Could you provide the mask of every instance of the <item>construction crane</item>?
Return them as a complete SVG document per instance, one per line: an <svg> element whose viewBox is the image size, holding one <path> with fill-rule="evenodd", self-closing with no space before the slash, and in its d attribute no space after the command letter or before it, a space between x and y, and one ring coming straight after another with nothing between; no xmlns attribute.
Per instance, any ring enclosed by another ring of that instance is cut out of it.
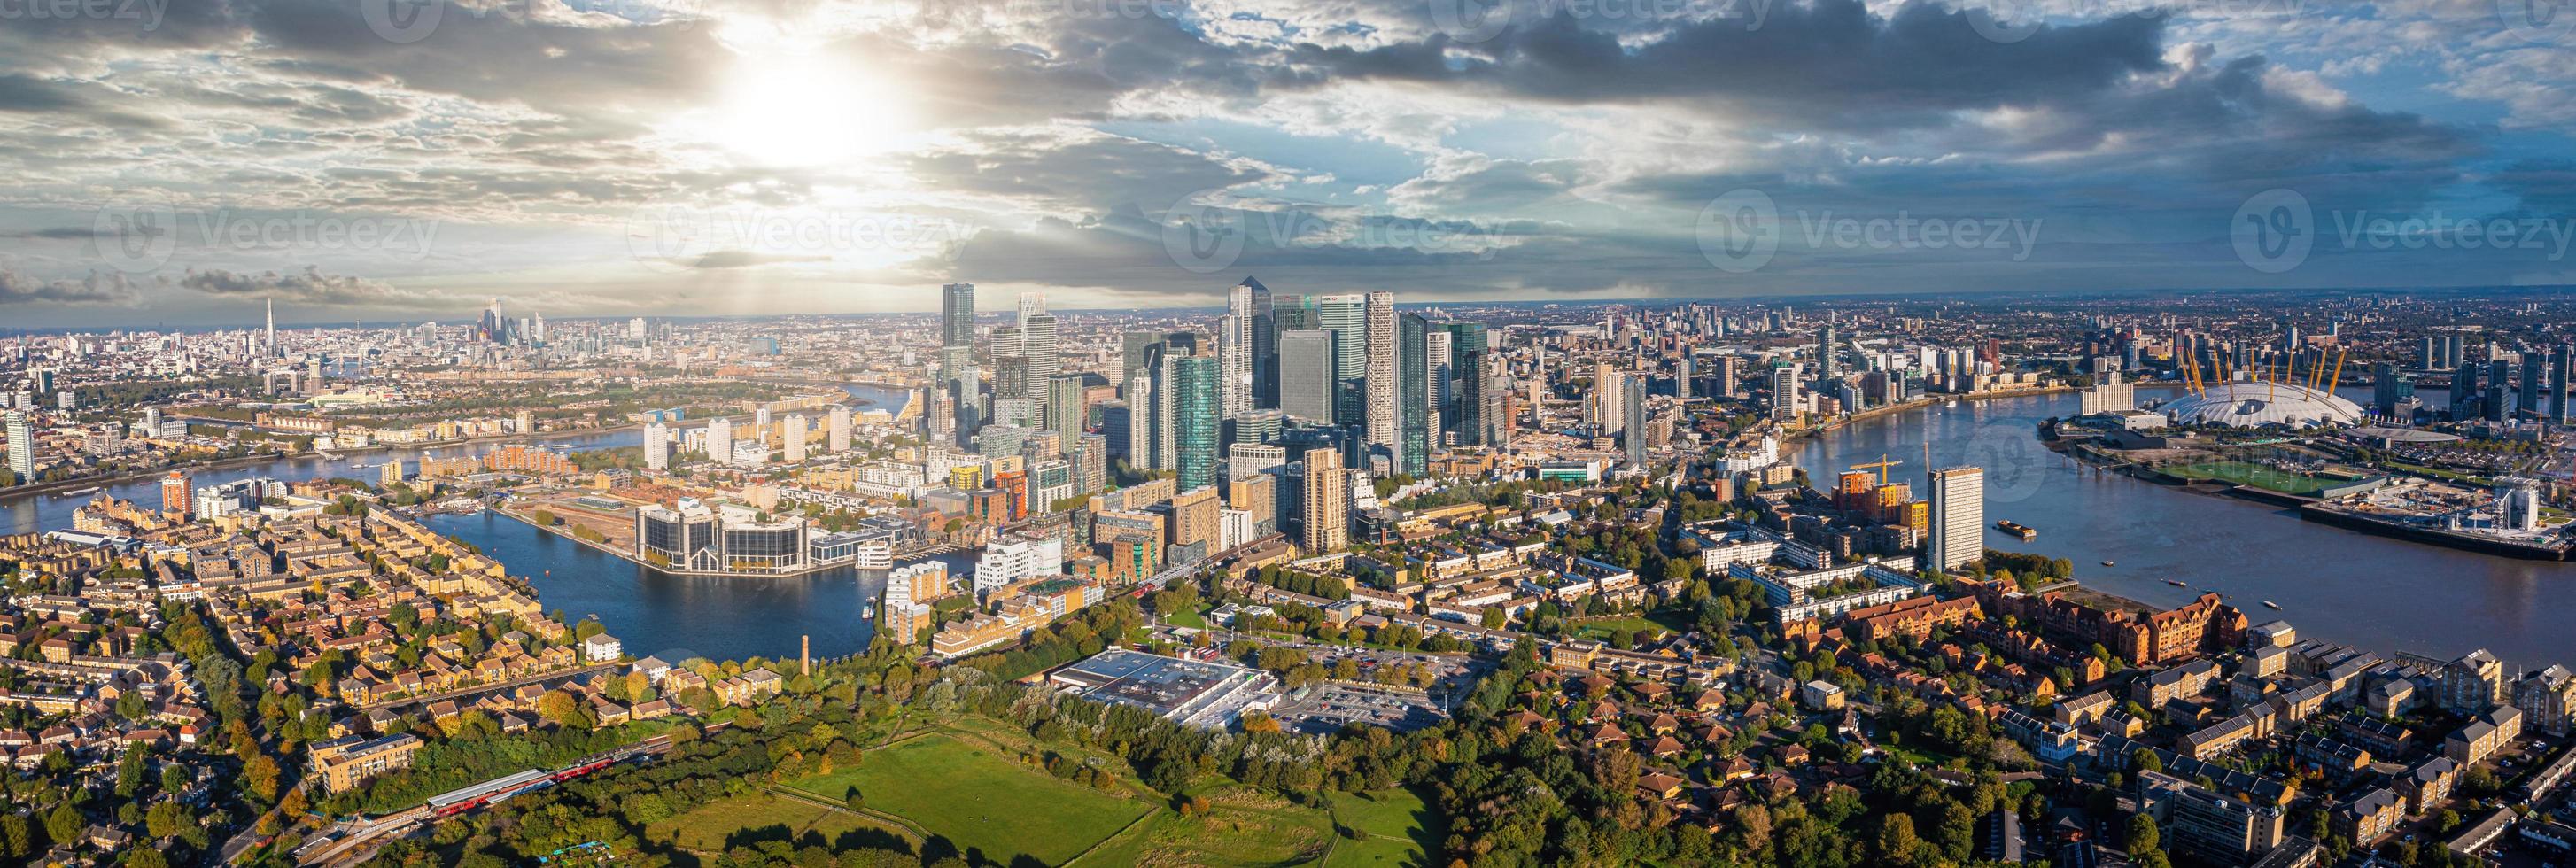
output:
<svg viewBox="0 0 2576 868"><path fill-rule="evenodd" d="M1879 486L1887 485L1887 469L1896 466L1900 466L1902 462L1893 461L1883 454L1880 462L1857 464L1850 466L1848 470L1857 471L1875 469Z"/></svg>

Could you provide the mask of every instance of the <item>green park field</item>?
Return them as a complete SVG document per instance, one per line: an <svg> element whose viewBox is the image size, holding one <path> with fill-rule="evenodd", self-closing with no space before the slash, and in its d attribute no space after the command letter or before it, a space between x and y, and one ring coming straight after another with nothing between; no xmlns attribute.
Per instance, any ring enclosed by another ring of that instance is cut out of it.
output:
<svg viewBox="0 0 2576 868"><path fill-rule="evenodd" d="M953 844L959 852L981 855L985 863L1008 864L1023 854L1048 864L1063 864L1156 810L1153 806L1068 782L986 751L951 736L931 733L867 752L859 767L794 781L793 788L837 801L855 786L868 809L898 816Z"/></svg>

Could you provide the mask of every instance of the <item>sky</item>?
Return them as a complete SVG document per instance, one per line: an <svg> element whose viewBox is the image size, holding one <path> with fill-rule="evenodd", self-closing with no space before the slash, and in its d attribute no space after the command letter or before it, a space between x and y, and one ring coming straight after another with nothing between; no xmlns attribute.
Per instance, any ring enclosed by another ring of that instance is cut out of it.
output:
<svg viewBox="0 0 2576 868"><path fill-rule="evenodd" d="M1284 293L1395 290L1403 301L1727 297L1849 293L2576 285L2576 34L2571 0L1264 0L599 0L10 0L0 3L0 328L253 323L268 299L288 322L469 319L492 297L508 312L574 317L934 310L939 283L968 280L989 293L1040 291L1067 309L1207 305L1247 274Z"/></svg>

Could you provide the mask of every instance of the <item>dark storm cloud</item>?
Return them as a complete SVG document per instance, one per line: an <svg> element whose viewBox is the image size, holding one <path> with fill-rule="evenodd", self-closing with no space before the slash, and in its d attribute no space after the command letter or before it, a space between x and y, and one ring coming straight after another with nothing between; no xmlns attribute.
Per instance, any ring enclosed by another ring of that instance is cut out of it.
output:
<svg viewBox="0 0 2576 868"><path fill-rule="evenodd" d="M453 300L421 292L400 289L380 281L353 276L325 274L314 266L295 272L238 273L216 269L191 270L177 283L184 288L217 296L262 296L308 304L332 306L361 306L380 309L428 308L446 304Z"/></svg>
<svg viewBox="0 0 2576 868"><path fill-rule="evenodd" d="M14 270L0 269L0 304L15 304L32 302L87 305L110 304L130 304L140 298L135 286L124 274L91 272L86 278L48 280L26 276Z"/></svg>
<svg viewBox="0 0 2576 868"><path fill-rule="evenodd" d="M1684 25L1633 49L1563 10L1480 43L1452 43L1446 36L1371 49L1304 47L1290 56L1302 68L1322 71L1278 80L1284 86L1311 86L1342 78L1415 81L1499 95L1567 104L1665 102L1691 104L1824 128L1860 131L1947 124L1946 112L2071 101L2162 67L2163 24L2159 18L2128 16L2068 26L2046 26L2018 42L1998 43L1978 34L1964 14L1927 2L1909 2L1882 19L1857 0L1816 0L1777 6L1758 30L1724 18Z"/></svg>

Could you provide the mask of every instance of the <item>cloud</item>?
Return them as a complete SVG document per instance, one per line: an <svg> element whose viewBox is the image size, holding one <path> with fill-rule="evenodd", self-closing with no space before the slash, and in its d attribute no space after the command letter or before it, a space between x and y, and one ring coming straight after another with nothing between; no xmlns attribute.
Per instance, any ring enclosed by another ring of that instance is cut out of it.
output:
<svg viewBox="0 0 2576 868"><path fill-rule="evenodd" d="M314 266L298 272L249 274L217 270L190 270L177 284L184 288L218 296L263 296L307 304L402 309L434 309L452 305L452 300L441 296L401 289L379 281L347 275L326 275Z"/></svg>
<svg viewBox="0 0 2576 868"><path fill-rule="evenodd" d="M45 280L28 277L14 270L0 269L0 304L15 304L35 302L78 305L122 305L134 303L139 297L136 287L125 274L93 272L80 280L61 279Z"/></svg>
<svg viewBox="0 0 2576 868"><path fill-rule="evenodd" d="M743 250L726 250L710 252L699 256L689 262L689 267L699 269L722 269L739 268L778 263L815 262L829 261L831 257L818 255L767 254Z"/></svg>

